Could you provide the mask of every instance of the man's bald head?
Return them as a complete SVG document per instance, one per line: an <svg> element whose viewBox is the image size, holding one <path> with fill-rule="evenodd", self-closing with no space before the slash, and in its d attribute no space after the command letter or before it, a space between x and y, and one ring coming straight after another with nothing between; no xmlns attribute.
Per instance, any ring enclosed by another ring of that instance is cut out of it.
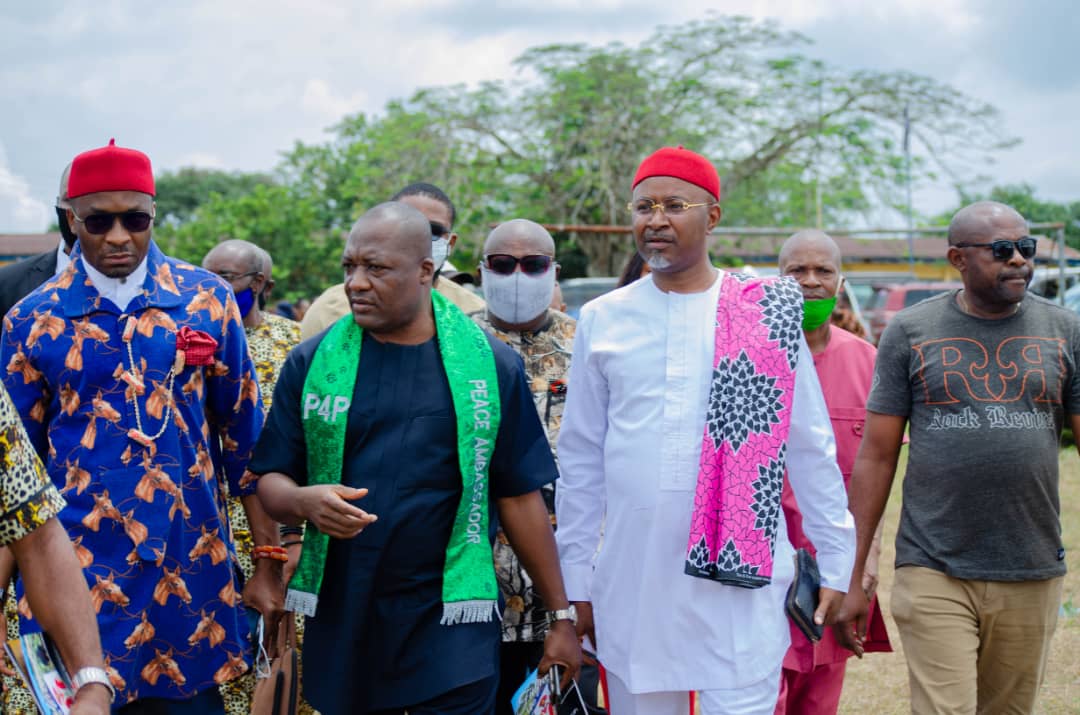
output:
<svg viewBox="0 0 1080 715"><path fill-rule="evenodd" d="M1026 226L1026 221L1015 209L1003 203L991 201L980 201L964 207L953 216L948 229L948 245L969 241L987 241L998 225L1005 224L1022 224Z"/></svg>
<svg viewBox="0 0 1080 715"><path fill-rule="evenodd" d="M255 245L255 252L261 266L260 270L269 278L272 274L272 258L268 251L259 246Z"/></svg>
<svg viewBox="0 0 1080 715"><path fill-rule="evenodd" d="M1013 314L1024 297L1034 270L1034 240L1028 234L1028 224L1016 210L1004 204L990 201L982 201L966 206L956 213L949 225L947 257L950 263L960 274L964 284L961 309L981 317L1005 317ZM1008 247L1008 256L993 247L1000 242ZM1024 241L1024 253L1020 249L1020 241Z"/></svg>
<svg viewBox="0 0 1080 715"><path fill-rule="evenodd" d="M64 252L69 253L78 237L72 229L66 212L72 207L68 198L68 184L72 164L70 162L64 169L61 178L55 206L60 233L67 248Z"/></svg>
<svg viewBox="0 0 1080 715"><path fill-rule="evenodd" d="M392 201L377 205L362 215L353 225L348 238L349 243L360 240L365 243L373 242L379 244L382 248L404 256L420 259L431 257L431 232L430 223L423 213L402 202Z"/></svg>
<svg viewBox="0 0 1080 715"><path fill-rule="evenodd" d="M262 258L263 250L254 244L240 239L229 239L216 244L204 257L202 264L205 269L217 272L214 267L221 263L236 264L244 268L243 272L255 271L268 275L268 271L264 266L264 262Z"/></svg>
<svg viewBox="0 0 1080 715"><path fill-rule="evenodd" d="M555 243L549 232L539 224L526 219L514 219L498 225L488 236L484 244L483 251L485 255L502 253L521 256L526 255L542 255L555 256Z"/></svg>
<svg viewBox="0 0 1080 715"><path fill-rule="evenodd" d="M61 176L56 205L59 208L70 209L70 204L68 198L68 186L72 163L69 163L64 169Z"/></svg>
<svg viewBox="0 0 1080 715"><path fill-rule="evenodd" d="M829 236L820 230L806 230L798 232L787 239L781 248L778 263L781 275L790 277L798 281L805 300L826 300L838 295L841 283L841 254L836 242Z"/></svg>
<svg viewBox="0 0 1080 715"><path fill-rule="evenodd" d="M387 202L376 206L361 216L352 227L342 257L345 291L351 305L354 319L359 326L384 340L409 343L418 336L425 338L434 330L431 315L431 288L435 270L431 252L431 227L426 215L403 202Z"/></svg>
<svg viewBox="0 0 1080 715"><path fill-rule="evenodd" d="M236 239L230 239L221 242L212 248L203 259L202 264L205 269L218 275L228 283L237 298L237 303L244 320L245 327L256 327L262 320L262 312L273 286L267 253L260 247L247 241ZM252 308L257 304L258 310Z"/></svg>
<svg viewBox="0 0 1080 715"><path fill-rule="evenodd" d="M785 265L794 253L808 248L825 252L834 262L837 269L841 267L842 257L839 247L829 235L822 231L814 229L810 229L796 232L786 240L780 250L778 260L780 272L785 273Z"/></svg>
<svg viewBox="0 0 1080 715"><path fill-rule="evenodd" d="M548 231L535 222L523 219L514 219L501 224L490 233L485 242L483 250L485 261L481 267L483 291L488 310L488 317L493 326L502 330L522 331L539 329L548 319L548 309L552 301L558 274L558 265L554 262L555 244ZM511 263L505 256L510 256L517 260Z"/></svg>

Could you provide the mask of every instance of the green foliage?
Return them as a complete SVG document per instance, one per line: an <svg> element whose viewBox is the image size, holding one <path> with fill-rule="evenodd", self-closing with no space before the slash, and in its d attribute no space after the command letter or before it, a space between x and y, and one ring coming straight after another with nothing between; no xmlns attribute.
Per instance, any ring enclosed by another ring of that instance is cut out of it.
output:
<svg viewBox="0 0 1080 715"><path fill-rule="evenodd" d="M250 193L256 186L272 184L272 178L265 174L235 172L187 167L174 172L166 172L155 177L157 224L178 224L190 220L198 208L215 196L234 198Z"/></svg>
<svg viewBox="0 0 1080 715"><path fill-rule="evenodd" d="M278 167L279 186L258 186L241 196L218 190L172 233L176 248L191 256L224 236L248 237L270 250L292 295L338 273L330 249L361 211L387 199L407 183L424 180L441 186L458 205L456 262L472 266L492 222L519 216L554 224L628 225L625 207L635 167L646 154L660 146L682 144L710 156L721 172L726 225L806 226L817 222L819 190L822 220L839 224L879 207L900 206L906 169L900 147L905 107L911 118L915 182L942 172L964 187L993 152L1014 142L1003 134L997 109L926 77L904 72L844 71L811 59L798 51L810 41L773 23L717 16L657 31L639 46L558 44L528 49L515 61L520 76L512 80L426 89L388 105L381 114L344 117L325 144L296 144ZM584 257L593 273L616 273L631 245L627 237L556 232L559 255Z"/></svg>
<svg viewBox="0 0 1080 715"><path fill-rule="evenodd" d="M261 184L245 195L233 198L214 195L196 210L194 218L178 226L159 227L154 234L166 253L199 265L203 257L219 241L232 238L246 240L261 246L270 253L274 261L273 275L278 287L276 298L294 299L316 296L327 286L341 280L340 259L343 244L340 231L329 231L321 220L319 208L307 197L299 194L291 187Z"/></svg>
<svg viewBox="0 0 1080 715"><path fill-rule="evenodd" d="M975 201L986 200L996 201L1013 207L1028 221L1034 223L1065 223L1066 245L1080 249L1080 201L1066 202L1045 201L1036 197L1034 187L1028 184L995 186L987 193L963 193L958 206L954 209L939 215L938 222L947 224L956 210Z"/></svg>

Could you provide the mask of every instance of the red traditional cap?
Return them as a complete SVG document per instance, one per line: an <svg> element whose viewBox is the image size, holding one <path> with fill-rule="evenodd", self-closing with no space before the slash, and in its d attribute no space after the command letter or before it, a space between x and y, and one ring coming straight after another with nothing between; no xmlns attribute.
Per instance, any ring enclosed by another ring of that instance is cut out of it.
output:
<svg viewBox="0 0 1080 715"><path fill-rule="evenodd" d="M115 139L111 139L108 146L88 151L77 156L72 162L68 184L68 198L74 198L93 193L109 191L138 191L152 196L156 193L150 158L140 151L115 146Z"/></svg>
<svg viewBox="0 0 1080 715"><path fill-rule="evenodd" d="M705 190L719 201L720 195L720 181L717 171L709 160L701 155L680 146L661 148L642 161L633 180L632 189L642 181L653 176L667 176L684 180Z"/></svg>

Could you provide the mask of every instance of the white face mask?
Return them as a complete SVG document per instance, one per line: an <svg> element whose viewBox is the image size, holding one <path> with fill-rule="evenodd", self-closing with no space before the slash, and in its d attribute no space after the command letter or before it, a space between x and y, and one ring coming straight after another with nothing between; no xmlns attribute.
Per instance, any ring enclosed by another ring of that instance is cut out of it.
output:
<svg viewBox="0 0 1080 715"><path fill-rule="evenodd" d="M493 272L485 266L481 266L483 294L489 311L497 318L509 324L519 325L531 322L545 312L550 305L554 292L556 271L553 264L546 272L537 276L530 276L519 270L508 276Z"/></svg>
<svg viewBox="0 0 1080 715"><path fill-rule="evenodd" d="M442 268L450 253L450 242L448 238L444 237L432 238L432 259L435 265L436 272Z"/></svg>

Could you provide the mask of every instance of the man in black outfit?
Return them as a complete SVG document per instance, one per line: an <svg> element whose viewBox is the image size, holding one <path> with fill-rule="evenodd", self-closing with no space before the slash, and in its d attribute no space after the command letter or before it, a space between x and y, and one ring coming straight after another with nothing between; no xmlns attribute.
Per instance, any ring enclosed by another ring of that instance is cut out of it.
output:
<svg viewBox="0 0 1080 715"><path fill-rule="evenodd" d="M294 348L281 368L270 416L248 468L260 476L259 498L275 519L292 525L306 521L328 537L317 612L307 619L304 650L304 696L325 715L493 715L495 708L501 628L495 606L495 574L490 549L497 520L551 613L539 670L559 663L565 687L579 668L581 657L570 606L564 591L551 525L540 488L558 476L520 357L502 341L475 328L477 337L489 346L497 388L498 420L488 467L488 537L483 546L492 587L490 605L466 620L448 619L443 590L458 505L467 493L458 440L461 427L453 404L452 379L439 341L452 342L460 324L440 322L439 313L469 320L445 298L431 298L435 268L429 219L403 201L378 205L359 219L351 231L341 260L353 323L364 330L357 364L340 374L345 426L332 484L322 480L308 461L309 450L331 448L310 429L310 400L321 389L309 380L323 371L319 350L334 341L349 317ZM310 554L314 541L308 531L303 549ZM487 382L469 380L478 391ZM473 513L482 513L483 493ZM303 558L296 573L306 572Z"/></svg>
<svg viewBox="0 0 1080 715"><path fill-rule="evenodd" d="M55 207L60 232L63 240L57 249L50 250L5 266L0 267L0 319L4 316L12 306L48 279L62 271L67 265L67 257L74 246L76 238L67 221L66 212L69 207L67 186L70 167L70 162L63 172ZM59 260L61 253L64 257L63 263Z"/></svg>

